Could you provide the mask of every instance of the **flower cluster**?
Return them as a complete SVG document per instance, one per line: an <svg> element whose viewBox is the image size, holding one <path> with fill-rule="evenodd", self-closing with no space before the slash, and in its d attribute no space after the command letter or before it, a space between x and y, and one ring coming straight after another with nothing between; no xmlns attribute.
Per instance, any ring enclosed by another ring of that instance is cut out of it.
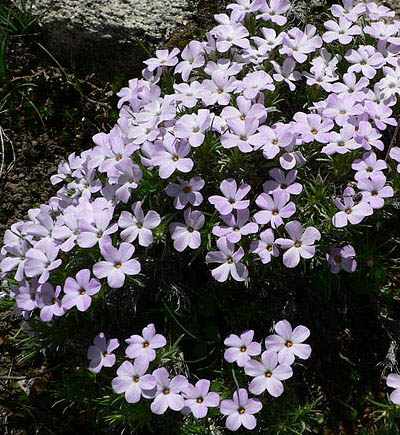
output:
<svg viewBox="0 0 400 435"><path fill-rule="evenodd" d="M146 60L142 78L131 80L119 93L119 120L109 133L97 133L93 138L95 146L79 155L71 154L51 179L53 184L62 186L49 203L29 211L29 220L16 223L6 232L1 253L1 271L16 284L12 295L25 316L38 307L42 320L49 321L75 306L82 311L89 308L92 297L103 288L119 288L139 273L152 245L171 239L171 244L177 252L199 250L208 264L217 264L210 272L217 281L252 279L250 271L281 260L284 266L294 269L301 260L314 258L319 241L334 274L342 270L353 272L357 266L354 247L346 243L332 247L329 232L321 234L321 228L342 228L360 223L380 209L395 193L386 175L390 168L389 159L400 164L399 147L387 149L388 131L398 124L392 114L400 89L400 26L390 10L371 3L354 5L351 0L331 7L332 19L327 21L322 36L312 24L302 29L288 26L286 16L291 4L286 0L239 1L228 6L226 14L216 15L217 25L207 34L204 42L192 41L182 50L156 50L156 57ZM328 205L319 215L307 218L303 211L307 206L307 180L318 155L320 160L344 170L325 192L338 210L332 214ZM312 98L298 101L291 113L283 101L300 87ZM70 255L81 258L85 268L75 270L73 276L65 276L65 266ZM350 172L352 179L344 178Z"/></svg>
<svg viewBox="0 0 400 435"><path fill-rule="evenodd" d="M130 359L122 362L116 372L117 376L112 380L112 388L118 394L123 394L127 403L138 403L142 398L151 400L150 409L155 414L163 414L169 409L182 412L185 416L191 414L197 419L206 417L210 408L219 408L220 413L227 416L226 427L235 432L241 425L250 430L256 428L256 418L253 416L263 408L260 399L249 398L249 392L255 395L261 395L266 389L272 397L277 397L283 393L283 386L281 381L289 378L294 374L291 367L296 357L307 359L311 353L311 347L303 343L311 333L305 326L298 326L293 330L288 320L282 320L275 325L276 334L268 336L265 340L266 349L259 360L250 357L261 355L261 344L253 341L254 331L246 331L239 337L232 334L223 341L228 348L225 353L225 359L230 363L235 362L244 369L246 374L253 377L248 388L240 388L234 392L232 399L220 400L220 393L210 391L211 383L209 379L199 379L193 386L184 375L172 376L165 366L158 366L162 358L157 358L157 350L166 346L167 340L163 335L157 334L153 323L148 325L142 331L142 335L133 335L124 341L128 344L125 350L125 356ZM103 367L112 367L116 361L116 357L112 352L120 346L117 339L108 340L102 332L94 340L94 344L88 348L89 370L98 374ZM151 364L157 368L150 369Z"/></svg>

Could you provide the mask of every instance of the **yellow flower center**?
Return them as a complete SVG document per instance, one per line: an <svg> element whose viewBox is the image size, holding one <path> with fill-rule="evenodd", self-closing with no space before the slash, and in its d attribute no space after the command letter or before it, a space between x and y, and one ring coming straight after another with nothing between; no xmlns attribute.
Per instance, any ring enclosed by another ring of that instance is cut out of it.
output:
<svg viewBox="0 0 400 435"><path fill-rule="evenodd" d="M277 145L278 143L278 139L277 141L276 139L272 141L272 143L273 145Z"/></svg>
<svg viewBox="0 0 400 435"><path fill-rule="evenodd" d="M86 291L84 290L80 290L79 294L80 292L80 295L85 295L86 293Z"/></svg>
<svg viewBox="0 0 400 435"><path fill-rule="evenodd" d="M118 269L122 267L123 266L119 263L115 265L115 268L119 268Z"/></svg>
<svg viewBox="0 0 400 435"><path fill-rule="evenodd" d="M137 226L139 229L143 228L143 223L142 222L138 222L137 225Z"/></svg>
<svg viewBox="0 0 400 435"><path fill-rule="evenodd" d="M277 210L273 211L272 215L273 214L275 216L277 216L279 213L279 211L275 211Z"/></svg>
<svg viewBox="0 0 400 435"><path fill-rule="evenodd" d="M318 131L314 129L310 132L314 135L315 135L319 132Z"/></svg>
<svg viewBox="0 0 400 435"><path fill-rule="evenodd" d="M187 194L187 193L191 192L191 188L189 187L185 187L183 190L183 192Z"/></svg>
<svg viewBox="0 0 400 435"><path fill-rule="evenodd" d="M266 377L271 377L272 375L273 374L269 371L268 370L265 374Z"/></svg>
<svg viewBox="0 0 400 435"><path fill-rule="evenodd" d="M271 252L273 250L273 246L272 245L268 245L270 246L267 246L266 250L267 248L267 251Z"/></svg>
<svg viewBox="0 0 400 435"><path fill-rule="evenodd" d="M180 159L179 158L178 156L174 156L172 160L175 162L176 162Z"/></svg>
<svg viewBox="0 0 400 435"><path fill-rule="evenodd" d="M203 403L203 398L202 397L198 397L196 401L196 402L200 404Z"/></svg>
<svg viewBox="0 0 400 435"><path fill-rule="evenodd" d="M352 209L347 209L346 211L346 215L347 213L348 215L352 213Z"/></svg>
<svg viewBox="0 0 400 435"><path fill-rule="evenodd" d="M244 414L245 413L245 409L242 407L241 406L238 410L239 414Z"/></svg>
<svg viewBox="0 0 400 435"><path fill-rule="evenodd" d="M193 132L196 133L200 131L201 130L197 127L193 129Z"/></svg>
<svg viewBox="0 0 400 435"><path fill-rule="evenodd" d="M139 376L135 376L133 379L135 383L139 382L140 378Z"/></svg>
<svg viewBox="0 0 400 435"><path fill-rule="evenodd" d="M289 348L292 347L293 343L290 341L286 341L285 346Z"/></svg>
<svg viewBox="0 0 400 435"><path fill-rule="evenodd" d="M164 395L165 393L166 395L170 393L170 389L169 388L165 388L163 391Z"/></svg>
<svg viewBox="0 0 400 435"><path fill-rule="evenodd" d="M149 346L149 344L147 341L143 343L143 347L146 348L150 347Z"/></svg>
<svg viewBox="0 0 400 435"><path fill-rule="evenodd" d="M227 260L228 263L231 264L234 262L233 258L231 257L230 256Z"/></svg>
<svg viewBox="0 0 400 435"><path fill-rule="evenodd" d="M241 352L245 352L247 349L247 347L246 346L242 346L240 349Z"/></svg>
<svg viewBox="0 0 400 435"><path fill-rule="evenodd" d="M300 248L302 245L302 243L298 241L294 243L294 245L296 248Z"/></svg>

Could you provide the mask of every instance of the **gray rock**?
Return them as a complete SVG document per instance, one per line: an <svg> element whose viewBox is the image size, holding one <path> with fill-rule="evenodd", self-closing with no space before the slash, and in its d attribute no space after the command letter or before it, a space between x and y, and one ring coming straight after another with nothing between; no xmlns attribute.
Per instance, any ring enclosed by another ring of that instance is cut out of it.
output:
<svg viewBox="0 0 400 435"><path fill-rule="evenodd" d="M33 14L38 17L45 34L45 45L59 60L62 65L64 60L73 59L78 70L96 70L109 74L111 71L132 73L132 69L137 69L142 59L147 56L138 43L138 38L152 50L157 47L185 25L193 14L192 10L193 4L192 0L39 0L34 3Z"/></svg>

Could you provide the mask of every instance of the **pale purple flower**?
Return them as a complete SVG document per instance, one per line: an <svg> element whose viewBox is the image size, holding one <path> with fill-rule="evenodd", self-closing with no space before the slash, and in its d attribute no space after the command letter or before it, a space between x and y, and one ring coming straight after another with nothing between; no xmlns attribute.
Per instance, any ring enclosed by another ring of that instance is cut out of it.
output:
<svg viewBox="0 0 400 435"><path fill-rule="evenodd" d="M187 139L192 147L199 147L204 141L206 131L210 128L211 122L210 111L206 109L201 109L195 114L186 114L181 117L176 123L174 127L174 133L176 137L183 139Z"/></svg>
<svg viewBox="0 0 400 435"><path fill-rule="evenodd" d="M188 407L195 418L203 418L207 415L209 407L217 407L220 401L219 394L215 392L210 392L210 381L206 379L201 379L196 382L195 386L189 384L182 390L182 395L185 400L185 408Z"/></svg>
<svg viewBox="0 0 400 435"><path fill-rule="evenodd" d="M128 345L126 349L126 355L130 358L144 358L150 362L155 360L156 356L156 349L160 348L165 346L167 342L165 337L161 334L157 334L155 329L154 324L148 324L142 331L142 336L136 334L125 340Z"/></svg>
<svg viewBox="0 0 400 435"><path fill-rule="evenodd" d="M16 292L15 297L16 303L19 309L23 310L28 312L34 310L38 306L37 299L39 299L38 290L40 287L37 281L37 279L33 278L30 283L24 279L21 282L17 288L16 286Z"/></svg>
<svg viewBox="0 0 400 435"><path fill-rule="evenodd" d="M284 389L283 385L281 381L288 379L293 376L293 369L288 365L278 364L278 354L273 351L264 351L261 356L261 361L259 361L252 359L247 362L244 367L245 373L254 378L250 383L249 390L252 394L258 395L262 394L266 389L270 395L274 397L278 397L283 393Z"/></svg>
<svg viewBox="0 0 400 435"><path fill-rule="evenodd" d="M24 269L26 261L26 254L31 246L26 239L18 238L17 242L16 242L11 245L5 245L4 250L7 255L1 260L0 264L0 268L3 273L7 273L12 271L16 269L14 277L15 280L20 281L24 278Z"/></svg>
<svg viewBox="0 0 400 435"><path fill-rule="evenodd" d="M348 124L348 120L350 116L355 116L360 115L364 112L364 108L360 104L356 103L356 99L352 96L347 95L339 96L335 94L331 94L328 98L326 107L323 111L323 115L328 118L334 120L337 125L341 126L345 126Z"/></svg>
<svg viewBox="0 0 400 435"><path fill-rule="evenodd" d="M273 230L269 228L260 233L260 239L251 242L250 249L253 253L258 254L263 264L266 264L270 262L272 256L276 257L279 256L279 250L276 245Z"/></svg>
<svg viewBox="0 0 400 435"><path fill-rule="evenodd" d="M285 230L289 233L290 239L279 238L275 241L278 245L287 250L283 256L283 262L286 267L292 268L298 265L300 258L311 259L315 253L315 247L314 245L315 241L320 240L321 236L320 232L314 227L308 227L304 230L300 222L296 221L291 221L285 225Z"/></svg>
<svg viewBox="0 0 400 435"><path fill-rule="evenodd" d="M357 51L353 49L346 53L345 58L351 65L348 69L348 72L353 72L362 73L366 78L370 79L374 78L378 69L382 67L385 61L381 53L379 53L371 44L366 46L360 46Z"/></svg>
<svg viewBox="0 0 400 435"><path fill-rule="evenodd" d="M365 201L361 201L357 203L355 200L356 194L353 188L347 187L343 193L343 201L341 201L337 198L333 200L334 204L338 207L340 211L335 214L332 219L333 225L338 228L345 227L348 223L353 224L357 224L361 222L365 217L373 214L373 210L371 206Z"/></svg>
<svg viewBox="0 0 400 435"><path fill-rule="evenodd" d="M62 260L57 258L59 252L59 248L52 241L45 239L36 243L35 247L28 250L25 255L26 261L24 270L26 277L39 277L38 280L40 284L45 283L49 278L51 271L61 266Z"/></svg>
<svg viewBox="0 0 400 435"><path fill-rule="evenodd" d="M332 89L332 83L336 81L338 77L336 73L332 72L323 65L316 65L311 68L309 72L305 71L302 73L305 78L306 76L306 81L307 85L312 86L318 86L327 92L330 92Z"/></svg>
<svg viewBox="0 0 400 435"><path fill-rule="evenodd" d="M146 124L149 126L156 125L173 120L176 115L176 109L173 103L174 97L168 95L163 98L154 98L147 102L146 103L141 111L135 115L136 121L141 124Z"/></svg>
<svg viewBox="0 0 400 435"><path fill-rule="evenodd" d="M64 252L68 252L74 248L76 244L77 237L80 232L78 226L78 222L77 217L75 214L75 208L72 206L70 210L66 209L65 213L59 219L58 225L54 227L53 234L54 239L61 244L59 245L61 250Z"/></svg>
<svg viewBox="0 0 400 435"><path fill-rule="evenodd" d="M164 413L169 408L175 411L179 411L183 409L185 404L185 401L181 394L182 391L188 387L188 380L183 375L178 375L171 379L169 378L169 374L166 368L162 367L157 369L153 373L153 375L156 380L156 388L155 397L150 407L152 412L159 415Z"/></svg>
<svg viewBox="0 0 400 435"><path fill-rule="evenodd" d="M214 205L221 215L226 215L230 213L235 209L244 209L249 207L250 201L242 199L247 195L251 188L248 184L243 183L238 188L235 180L231 178L221 181L220 189L224 196L212 196L208 198L209 202Z"/></svg>
<svg viewBox="0 0 400 435"><path fill-rule="evenodd" d="M156 50L156 58L151 58L143 62L148 66L148 71L152 72L158 68L163 67L171 67L176 65L178 62L177 54L181 51L177 48L174 48L171 53L167 50Z"/></svg>
<svg viewBox="0 0 400 435"><path fill-rule="evenodd" d="M356 159L352 164L352 169L356 171L355 178L357 181L363 178L371 178L382 171L387 169L387 165L385 161L381 159L377 159L376 153L372 152L364 153L361 159Z"/></svg>
<svg viewBox="0 0 400 435"><path fill-rule="evenodd" d="M253 151L253 147L261 147L263 143L261 135L257 133L259 122L256 118L245 117L247 118L243 121L239 119L230 119L226 122L230 130L221 136L221 143L224 148L232 148L237 146L241 152L246 153Z"/></svg>
<svg viewBox="0 0 400 435"><path fill-rule="evenodd" d="M220 105L226 106L230 102L231 94L237 86L232 83L236 80L232 77L227 77L223 71L217 70L212 73L211 80L209 79L204 80L202 84L203 86L203 92L201 96L203 103L207 106L213 105L217 103Z"/></svg>
<svg viewBox="0 0 400 435"><path fill-rule="evenodd" d="M191 171L193 167L193 161L189 158L185 157L190 153L190 144L185 140L177 140L174 136L168 135L161 141L155 141L155 150L151 160L153 165L159 166L159 176L163 179L167 179L177 170L186 173Z"/></svg>
<svg viewBox="0 0 400 435"><path fill-rule="evenodd" d="M213 234L219 237L226 237L228 241L232 243L236 243L241 240L241 237L247 235L256 233L258 230L258 225L253 222L248 222L250 213L248 209L238 209L236 218L233 213L226 215L221 216L223 220L228 226L214 226L212 230Z"/></svg>
<svg viewBox="0 0 400 435"><path fill-rule="evenodd" d="M274 29L263 27L260 29L263 36L263 38L256 36L250 38L255 42L262 54L266 55L272 50L276 47L280 45L282 41L282 35L280 32L278 35Z"/></svg>
<svg viewBox="0 0 400 435"><path fill-rule="evenodd" d="M194 206L199 206L203 201L203 197L200 191L205 185L205 181L200 177L194 177L187 181L178 177L179 184L175 183L170 183L165 190L166 194L171 197L174 197L174 207L179 210L184 208L188 203Z"/></svg>
<svg viewBox="0 0 400 435"><path fill-rule="evenodd" d="M91 274L89 269L82 269L77 273L75 278L69 277L66 279L63 290L65 294L62 300L62 306L69 311L75 305L79 311L85 311L91 306L91 297L99 292L101 288L101 284L97 279L91 278Z"/></svg>
<svg viewBox="0 0 400 435"><path fill-rule="evenodd" d="M265 1L258 1L259 7L259 11L262 13L256 17L259 19L262 19L267 21L271 21L279 26L283 26L287 22L287 18L283 15L290 9L290 2L287 0L269 0Z"/></svg>
<svg viewBox="0 0 400 435"><path fill-rule="evenodd" d="M368 202L373 209L378 209L384 207L384 199L389 198L394 196L394 192L392 186L385 185L386 181L386 177L381 173L377 173L370 178L362 178L358 181L357 186L362 196L362 200Z"/></svg>
<svg viewBox="0 0 400 435"><path fill-rule="evenodd" d="M212 270L212 275L217 281L222 282L226 281L231 274L232 278L237 281L244 281L248 275L248 271L245 265L240 261L244 255L244 249L241 247L235 252L234 244L230 243L226 238L219 238L217 242L218 251L209 252L206 257L206 263L221 263L221 265Z"/></svg>
<svg viewBox="0 0 400 435"><path fill-rule="evenodd" d="M91 248L97 244L101 245L101 242L105 240L110 235L114 233L119 229L117 223L111 224L113 216L113 209L106 209L104 210L99 210L93 214L93 218L94 222L92 223L84 218L78 218L78 225L79 233L77 236L77 245L83 248Z"/></svg>
<svg viewBox="0 0 400 435"><path fill-rule="evenodd" d="M372 2L370 3L366 3L365 5L367 14L371 20L380 20L387 17L389 18L393 18L395 16L395 12L387 7L382 5L378 5L377 3Z"/></svg>
<svg viewBox="0 0 400 435"><path fill-rule="evenodd" d="M300 325L293 330L290 324L287 320L278 321L274 327L276 334L270 335L265 339L265 344L267 351L277 352L279 363L288 366L292 365L295 360L295 356L301 359L308 359L311 353L311 346L303 343L310 335L310 330L304 326Z"/></svg>
<svg viewBox="0 0 400 435"><path fill-rule="evenodd" d="M47 238L48 239L53 240L52 234L55 224L53 220L49 214L49 210L45 211L42 211L35 216L35 222L27 228L27 233L32 236L40 238L42 240Z"/></svg>
<svg viewBox="0 0 400 435"><path fill-rule="evenodd" d="M291 29L288 33L283 35L282 46L278 52L283 55L285 54L294 58L299 63L304 63L307 59L308 55L322 47L322 40L320 36L316 34L316 27L308 24L306 27L304 32L297 28Z"/></svg>
<svg viewBox="0 0 400 435"><path fill-rule="evenodd" d="M250 100L247 99L243 96L239 96L236 100L237 108L232 106L228 106L223 108L221 112L221 116L227 120L233 119L237 119L243 121L247 118L256 118L260 122L266 117L267 113L266 108L262 104L256 103L255 104Z"/></svg>
<svg viewBox="0 0 400 435"><path fill-rule="evenodd" d="M205 217L201 212L197 211L192 211L189 207L184 213L185 224L177 222L172 222L169 227L171 237L174 242L174 248L179 252L184 251L188 246L192 249L196 249L200 246L201 242L201 236L198 230L202 228L204 224Z"/></svg>
<svg viewBox="0 0 400 435"><path fill-rule="evenodd" d="M224 345L228 347L225 351L224 356L225 360L230 363L236 362L239 367L244 367L246 363L250 360L252 356L260 355L261 351L261 346L259 342L253 341L254 335L254 330L249 330L242 333L240 337L234 334L230 334L224 341Z"/></svg>
<svg viewBox="0 0 400 435"><path fill-rule="evenodd" d="M354 0L343 0L343 6L338 4L334 4L331 8L332 15L338 18L343 17L352 22L357 21L360 14L364 12L366 6L363 2L354 6Z"/></svg>
<svg viewBox="0 0 400 435"><path fill-rule="evenodd" d="M196 81L190 83L186 83L174 84L175 100L185 107L189 108L193 108L201 98L204 92L203 85Z"/></svg>
<svg viewBox="0 0 400 435"><path fill-rule="evenodd" d="M60 294L62 289L61 286L56 286L55 290L51 283L46 282L39 287L40 293L40 319L45 322L49 322L53 319L53 315L58 317L64 315L65 311L62 305Z"/></svg>
<svg viewBox="0 0 400 435"><path fill-rule="evenodd" d="M373 121L376 127L380 130L386 130L388 124L389 125L396 127L397 123L396 119L391 116L393 112L386 104L369 101L365 103L365 107L367 110L369 116Z"/></svg>
<svg viewBox="0 0 400 435"><path fill-rule="evenodd" d="M112 352L119 347L119 343L118 339L107 339L104 333L99 333L94 339L94 344L88 348L87 355L88 359L90 360L89 365L89 370L95 373L99 373L102 367L111 367L115 364L116 356Z"/></svg>
<svg viewBox="0 0 400 435"><path fill-rule="evenodd" d="M125 159L115 165L115 169L118 171L116 177L116 183L118 186L115 192L116 199L122 201L123 203L127 203L131 196L131 190L137 188L138 184L142 177L142 172L140 168L136 165L129 159Z"/></svg>
<svg viewBox="0 0 400 435"><path fill-rule="evenodd" d="M217 40L216 45L217 50L221 53L224 53L231 49L234 46L244 49L249 47L249 41L247 38L249 35L249 33L245 26L239 23L233 24L226 24L220 25L214 28L213 31L215 34Z"/></svg>
<svg viewBox="0 0 400 435"><path fill-rule="evenodd" d="M306 164L306 160L301 152L302 151L293 151L291 152L287 152L282 155L279 159L279 162L282 168L286 170L290 170L292 169L297 165L304 165Z"/></svg>
<svg viewBox="0 0 400 435"><path fill-rule="evenodd" d="M357 262L354 258L356 254L354 249L352 245L347 245L342 248L331 248L326 255L327 260L331 265L331 273L336 274L342 269L347 272L351 273L355 271L357 267Z"/></svg>
<svg viewBox="0 0 400 435"><path fill-rule="evenodd" d="M397 41L396 35L398 31L398 27L394 24L388 24L382 21L383 22L376 22L369 25L365 26L363 30L365 34L367 34L376 39L383 42L390 41L388 42L393 42Z"/></svg>
<svg viewBox="0 0 400 435"><path fill-rule="evenodd" d="M263 151L263 155L266 159L270 160L276 157L276 156L281 150L281 148L285 149L289 149L293 145L294 141L294 136L287 126L283 124L276 124L273 128L265 125L259 126L259 132L256 136L261 140L261 144L255 146L255 150L261 149Z"/></svg>
<svg viewBox="0 0 400 435"><path fill-rule="evenodd" d="M315 114L309 114L307 115L299 111L294 117L297 122L295 129L297 133L301 134L302 140L306 143L316 141L326 143L329 141L329 131L333 129L334 124L332 120L328 119L322 119L321 115Z"/></svg>
<svg viewBox="0 0 400 435"><path fill-rule="evenodd" d="M234 431L238 430L243 425L246 429L251 430L255 429L257 422L254 414L258 413L262 408L262 404L260 400L252 398L248 399L248 393L246 389L242 388L233 393L233 400L229 399L226 399L221 402L220 410L223 415L227 415L226 426L229 430Z"/></svg>
<svg viewBox="0 0 400 435"><path fill-rule="evenodd" d="M128 403L136 403L140 401L144 390L152 390L156 385L156 378L150 374L146 374L149 366L149 361L144 358L136 358L133 364L129 361L124 361L117 370L117 377L113 378L112 383L112 387L117 394L125 393L125 398Z"/></svg>
<svg viewBox="0 0 400 435"><path fill-rule="evenodd" d="M346 45L352 42L354 36L362 34L361 28L357 25L353 25L353 23L344 17L339 17L339 23L332 20L325 22L324 25L327 30L322 37L325 42L330 43L337 40L341 45Z"/></svg>
<svg viewBox="0 0 400 435"><path fill-rule="evenodd" d="M387 380L387 386L388 386L395 389L390 393L390 399L394 404L399 405L400 405L400 375L393 373L392 373L388 375Z"/></svg>
<svg viewBox="0 0 400 435"><path fill-rule="evenodd" d="M276 61L271 61L271 65L272 64L276 73L273 75L273 79L278 82L284 81L289 87L290 91L293 91L297 88L293 82L301 79L301 73L295 71L296 63L292 58L286 58L281 67Z"/></svg>
<svg viewBox="0 0 400 435"><path fill-rule="evenodd" d="M379 84L379 89L383 98L393 102L396 101L396 95L400 93L400 79L399 68L393 69L395 68L385 67L383 69L384 77L380 80Z"/></svg>
<svg viewBox="0 0 400 435"><path fill-rule="evenodd" d="M149 121L143 124L135 125L130 125L127 135L128 139L133 139L133 143L141 145L147 142L147 141L152 142L159 137L161 132L159 128L157 128L158 120L157 118Z"/></svg>
<svg viewBox="0 0 400 435"><path fill-rule="evenodd" d="M153 242L153 238L152 229L156 228L161 223L161 219L159 214L153 210L148 211L145 216L142 209L142 205L140 201L132 203L132 210L133 214L127 211L122 211L118 221L119 227L124 229L120 236L123 241L131 243L138 238L139 245L147 247Z"/></svg>
<svg viewBox="0 0 400 435"><path fill-rule="evenodd" d="M125 282L125 275L129 276L138 274L141 268L139 262L135 259L131 258L135 250L134 246L128 243L122 242L118 248L113 247L110 242L101 247L102 256L106 260L95 263L93 267L93 273L98 278L107 278L108 285L112 288L119 288L123 286Z"/></svg>
<svg viewBox="0 0 400 435"><path fill-rule="evenodd" d="M266 193L270 194L276 191L283 191L287 192L291 195L297 195L301 193L303 188L301 184L295 181L297 176L298 170L292 170L285 174L280 168L274 168L268 172L272 179L267 181L263 184L263 188Z"/></svg>
<svg viewBox="0 0 400 435"><path fill-rule="evenodd" d="M191 41L183 50L181 54L182 61L177 64L175 68L175 73L181 73L183 81L188 81L190 74L193 69L199 68L204 65L205 61L204 55L204 49L200 41Z"/></svg>
<svg viewBox="0 0 400 435"><path fill-rule="evenodd" d="M344 154L354 150L360 148L361 146L355 139L356 134L354 125L348 124L341 128L339 133L334 131L330 132L329 137L329 143L322 148L321 152L330 155L337 153L340 154Z"/></svg>
<svg viewBox="0 0 400 435"><path fill-rule="evenodd" d="M237 86L237 90L243 92L244 97L250 100L254 99L258 96L260 92L266 90L272 91L276 88L273 83L272 77L264 71L260 70L261 71L257 71L249 73L240 81L236 81L235 83Z"/></svg>
<svg viewBox="0 0 400 435"><path fill-rule="evenodd" d="M275 190L272 194L272 196L266 193L260 194L256 199L257 206L262 209L262 210L255 213L254 218L258 224L266 224L270 223L272 228L276 228L283 224L283 218L288 218L296 212L296 207L293 202L289 202L291 196L287 192L282 190L280 191Z"/></svg>
<svg viewBox="0 0 400 435"><path fill-rule="evenodd" d="M366 151L370 151L373 146L382 152L384 148L383 142L379 139L383 136L371 125L371 123L367 121L360 121L358 130L356 132L356 141L362 145Z"/></svg>
<svg viewBox="0 0 400 435"><path fill-rule="evenodd" d="M357 77L355 73L345 73L342 78L343 82L337 82L332 84L331 91L336 93L341 96L350 95L354 97L357 102L364 100L365 96L364 90L368 87L369 83L369 79L365 77L361 77L357 82Z"/></svg>
<svg viewBox="0 0 400 435"><path fill-rule="evenodd" d="M389 156L394 160L399 163L397 166L397 172L400 173L400 148L398 147L393 147L390 151Z"/></svg>

